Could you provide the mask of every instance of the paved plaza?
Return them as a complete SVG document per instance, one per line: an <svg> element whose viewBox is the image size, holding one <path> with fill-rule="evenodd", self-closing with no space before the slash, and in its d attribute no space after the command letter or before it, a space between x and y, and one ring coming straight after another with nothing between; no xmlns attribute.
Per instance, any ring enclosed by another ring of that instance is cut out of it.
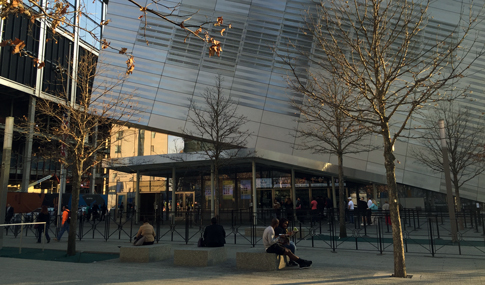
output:
<svg viewBox="0 0 485 285"><path fill-rule="evenodd" d="M296 253L306 259L313 260L313 267L307 271L289 267L282 270L269 272L255 272L236 269L235 252L247 249L249 245L237 245L227 244L228 259L225 264L202 268L192 267L178 267L173 265L173 258L162 261L142 264L130 263L121 263L118 258L92 263L77 263L8 258L0 258L1 284L298 284L302 285L311 284L413 284L417 283L428 284L485 284L485 257L449 256L432 257L428 254L406 254L407 272L413 277L404 279L390 277L393 271L393 255L388 252L381 255L374 251L341 250L335 253L328 249L300 246ZM111 240L107 242L99 239L88 239L77 242L77 250L82 252L119 253L118 246L129 245L128 241ZM54 249L65 250L67 246L67 238L59 242L52 242L45 245L45 249ZM35 237L24 237L22 241L25 248L41 248L42 244L35 244ZM4 247L18 247L20 240L11 236L4 236ZM170 242L174 249L195 245L194 243Z"/></svg>

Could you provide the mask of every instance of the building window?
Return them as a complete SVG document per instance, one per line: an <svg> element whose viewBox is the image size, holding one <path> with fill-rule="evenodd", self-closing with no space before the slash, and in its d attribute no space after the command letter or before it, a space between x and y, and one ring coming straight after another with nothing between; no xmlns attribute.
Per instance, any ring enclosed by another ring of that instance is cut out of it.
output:
<svg viewBox="0 0 485 285"><path fill-rule="evenodd" d="M116 145L115 148L115 153L121 153L121 145Z"/></svg>
<svg viewBox="0 0 485 285"><path fill-rule="evenodd" d="M154 145L151 145L151 151L152 153L155 152L154 147Z"/></svg>
<svg viewBox="0 0 485 285"><path fill-rule="evenodd" d="M119 131L118 130L116 139L119 140L123 138L123 131Z"/></svg>
<svg viewBox="0 0 485 285"><path fill-rule="evenodd" d="M139 135L140 135L140 139L144 139L145 137L145 130L140 130Z"/></svg>
<svg viewBox="0 0 485 285"><path fill-rule="evenodd" d="M156 134L155 132L152 132L152 138L155 138Z"/></svg>

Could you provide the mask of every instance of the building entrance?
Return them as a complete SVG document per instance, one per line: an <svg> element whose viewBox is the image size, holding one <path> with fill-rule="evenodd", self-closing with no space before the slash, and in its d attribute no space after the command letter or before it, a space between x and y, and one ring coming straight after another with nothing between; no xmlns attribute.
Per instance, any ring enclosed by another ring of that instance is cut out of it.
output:
<svg viewBox="0 0 485 285"><path fill-rule="evenodd" d="M194 205L195 199L195 192L177 192L176 195L177 210L180 211L185 211L188 209L192 210Z"/></svg>

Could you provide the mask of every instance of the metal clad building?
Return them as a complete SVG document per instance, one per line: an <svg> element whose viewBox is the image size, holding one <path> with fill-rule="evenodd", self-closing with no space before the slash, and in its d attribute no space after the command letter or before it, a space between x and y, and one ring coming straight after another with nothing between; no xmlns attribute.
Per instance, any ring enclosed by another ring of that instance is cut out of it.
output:
<svg viewBox="0 0 485 285"><path fill-rule="evenodd" d="M164 21L150 15L146 18L148 25L144 30L144 19L138 21L135 8L128 1L111 0L106 15L111 21L104 31L104 37L114 46L127 48L135 57L135 71L121 87L120 92L127 93L134 92L141 112L132 122L137 125L174 134L181 134L192 127L188 122L190 100L200 103L202 94L206 88L213 85L217 74L224 76L223 86L232 98L239 101L238 111L245 114L250 120L247 127L254 133L246 147L279 153L288 161L287 156L293 157L295 161L302 158L336 165L337 160L335 156L298 150L295 146L299 139L295 137L299 112L291 103L291 99L302 100L301 95L292 93L287 87L288 69L274 52L273 47L285 52L289 40L303 50L314 52L313 39L303 32L302 11L316 4L312 0L182 0L178 14L185 15L199 11L192 20L201 22L221 16L233 25L223 37L216 37L221 41L223 51L220 57L209 57L207 48L203 42L193 37L186 38L185 32ZM411 150L419 143L402 138L395 146L397 182L403 184L445 193L444 175L434 173L411 158ZM454 28L460 17L460 12L468 10L469 6L450 0L434 1L430 10L432 17L430 25L423 35L431 38ZM352 155L348 155L343 159L350 179L353 172L365 173L370 182L383 183L382 178L385 173L382 150ZM482 77L480 71L484 66L484 60L479 58L471 70L474 75L459 82L462 86L470 84L474 94L471 98L476 101L463 101L463 105L474 106L477 115L483 111ZM473 200L485 200L485 174L467 183L462 189L461 196ZM114 50L106 49L101 52L100 60L111 65L112 75L125 72L127 58ZM305 75L305 69L310 68L309 63L301 59L301 76ZM369 138L374 144L382 144L382 139L375 135ZM163 1L175 5L178 1ZM211 32L215 35L220 29L216 29Z"/></svg>

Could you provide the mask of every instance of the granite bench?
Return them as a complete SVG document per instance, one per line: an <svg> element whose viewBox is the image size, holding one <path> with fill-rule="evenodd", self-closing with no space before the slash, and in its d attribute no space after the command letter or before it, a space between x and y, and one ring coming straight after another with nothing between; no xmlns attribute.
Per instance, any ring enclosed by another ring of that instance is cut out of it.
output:
<svg viewBox="0 0 485 285"><path fill-rule="evenodd" d="M288 256L279 255L272 253L266 253L264 249L260 248L254 248L243 251L236 252L236 264L238 269L256 270L265 271L270 271L275 270L282 269L287 266L289 260Z"/></svg>
<svg viewBox="0 0 485 285"><path fill-rule="evenodd" d="M120 262L150 262L163 260L171 257L171 245L167 244L156 244L152 245L134 246L135 245L127 246L122 246L120 249Z"/></svg>
<svg viewBox="0 0 485 285"><path fill-rule="evenodd" d="M225 262L227 258L227 252L225 247L189 247L181 249L174 249L174 265L181 266L187 266L202 267L214 265L220 263Z"/></svg>

